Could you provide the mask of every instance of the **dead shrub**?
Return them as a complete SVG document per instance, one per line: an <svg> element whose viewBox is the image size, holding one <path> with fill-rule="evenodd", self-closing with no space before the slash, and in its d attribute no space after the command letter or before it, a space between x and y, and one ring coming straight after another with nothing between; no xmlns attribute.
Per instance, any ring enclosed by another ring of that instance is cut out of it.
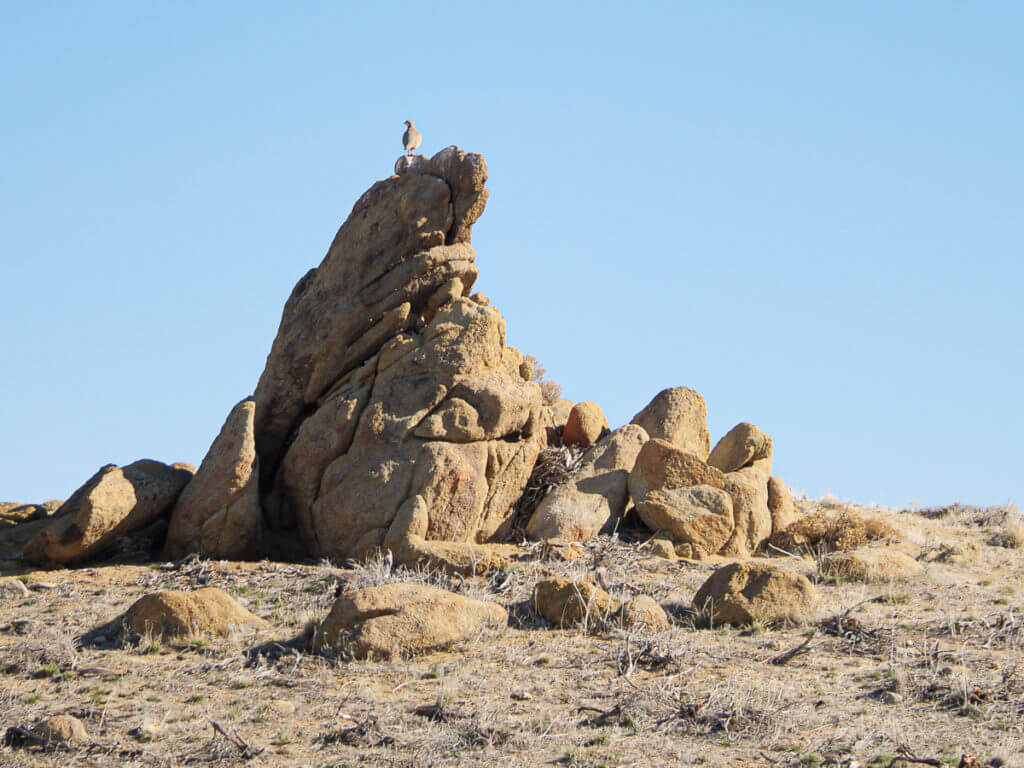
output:
<svg viewBox="0 0 1024 768"><path fill-rule="evenodd" d="M582 449L564 446L550 446L540 450L522 496L516 506L514 529L520 535L526 524L546 495L555 487L569 482L579 469L584 453Z"/></svg>
<svg viewBox="0 0 1024 768"><path fill-rule="evenodd" d="M878 519L862 515L849 509L820 510L803 515L772 538L772 544L788 552L816 554L828 552L853 550L875 541L898 539L898 533L893 527Z"/></svg>
<svg viewBox="0 0 1024 768"><path fill-rule="evenodd" d="M546 368L534 355L527 355L524 360L532 366L532 381L536 382L540 387L543 401L545 405L552 405L558 401L561 397L562 391L562 387L557 381L546 378Z"/></svg>
<svg viewBox="0 0 1024 768"><path fill-rule="evenodd" d="M42 626L37 622L15 622L14 632L23 636L15 647L10 650L0 667L0 669L12 673L20 671L28 672L37 677L51 677L69 670L75 670L79 663L79 654L74 640L70 632L63 628Z"/></svg>

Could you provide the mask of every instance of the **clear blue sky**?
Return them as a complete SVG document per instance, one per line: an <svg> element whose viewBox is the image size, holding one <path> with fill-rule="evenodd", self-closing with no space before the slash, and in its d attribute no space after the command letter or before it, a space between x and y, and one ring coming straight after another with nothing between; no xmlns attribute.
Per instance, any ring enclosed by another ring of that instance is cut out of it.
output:
<svg viewBox="0 0 1024 768"><path fill-rule="evenodd" d="M11 2L0 5L0 269L3 372L0 378L0 500L33 501L67 495L102 464L147 457L198 464L232 404L253 391L291 287L322 255L359 194L393 167L405 118L417 121L428 154L453 143L486 156L492 198L474 233L483 290L504 313L511 343L541 359L570 399L599 401L614 426L626 422L664 386L688 385L704 393L714 440L740 420L754 421L776 439L776 472L798 491L890 505L1024 501L1024 309L1024 4L1013 2L720 3L538 4L501 3Z"/></svg>

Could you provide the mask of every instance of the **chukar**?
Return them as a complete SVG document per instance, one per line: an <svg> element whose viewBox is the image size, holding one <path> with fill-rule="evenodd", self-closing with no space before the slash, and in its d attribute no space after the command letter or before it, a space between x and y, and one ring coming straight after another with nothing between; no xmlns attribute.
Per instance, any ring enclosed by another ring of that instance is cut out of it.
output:
<svg viewBox="0 0 1024 768"><path fill-rule="evenodd" d="M404 124L408 127L402 137L403 146L407 151L409 155L412 155L414 150L419 147L422 140L421 134L414 126L413 121L407 119Z"/></svg>

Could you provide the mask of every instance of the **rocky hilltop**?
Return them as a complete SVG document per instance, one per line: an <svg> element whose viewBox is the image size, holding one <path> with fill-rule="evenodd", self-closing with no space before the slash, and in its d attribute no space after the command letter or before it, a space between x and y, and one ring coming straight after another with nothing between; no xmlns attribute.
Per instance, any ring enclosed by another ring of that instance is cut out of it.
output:
<svg viewBox="0 0 1024 768"><path fill-rule="evenodd" d="M233 408L195 475L151 461L106 470L111 480L90 480L23 549L34 563L81 562L125 533L167 520L165 552L170 559L192 554L237 559L265 555L364 559L377 551L388 551L404 563L431 563L454 570L481 569L501 560L501 548L480 546L509 540L518 521L531 538L581 542L620 525L632 508L633 520L666 537L690 557L756 552L794 517L785 484L771 475L773 441L752 424L739 424L712 449L703 396L683 386L664 390L627 425L612 431L596 402L572 403L543 396L528 358L506 343L504 320L483 295L470 293L478 274L470 235L487 202L487 167L482 156L449 147L432 157L404 156L393 174L364 192L340 228L321 263L298 281L285 305L280 326L254 393ZM531 476L542 475L553 460L572 467L562 480L524 505Z"/></svg>
<svg viewBox="0 0 1024 768"><path fill-rule="evenodd" d="M407 156L358 200L321 262L296 283L254 393L233 406L199 467L148 460L102 467L67 500L0 506L0 764L21 765L662 765L797 766L1021 765L1024 683L1016 673L1024 643L1019 585L1024 577L1024 519L1015 505L901 511L795 498L773 472L774 440L747 421L713 441L703 395L682 385L663 389L626 424L612 428L598 403L561 401L528 356L507 345L502 315L472 288L478 273L470 234L487 201L487 169L482 157L451 147L432 157Z"/></svg>

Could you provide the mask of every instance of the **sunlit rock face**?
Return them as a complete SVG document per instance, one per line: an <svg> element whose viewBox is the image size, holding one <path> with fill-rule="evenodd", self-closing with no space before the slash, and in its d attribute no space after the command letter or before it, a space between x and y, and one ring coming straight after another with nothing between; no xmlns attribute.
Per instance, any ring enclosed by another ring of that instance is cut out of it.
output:
<svg viewBox="0 0 1024 768"><path fill-rule="evenodd" d="M486 202L486 165L481 157L450 147L432 158L402 158L394 176L374 184L356 203L321 264L299 280L286 304L279 329L255 393L255 443L263 517L270 530L297 529L310 554L338 557L362 556L383 544L412 536L433 542L482 542L501 537L511 526L511 516L543 441L541 392L521 354L505 344L505 325L497 309L466 298L478 274L470 233Z"/></svg>

